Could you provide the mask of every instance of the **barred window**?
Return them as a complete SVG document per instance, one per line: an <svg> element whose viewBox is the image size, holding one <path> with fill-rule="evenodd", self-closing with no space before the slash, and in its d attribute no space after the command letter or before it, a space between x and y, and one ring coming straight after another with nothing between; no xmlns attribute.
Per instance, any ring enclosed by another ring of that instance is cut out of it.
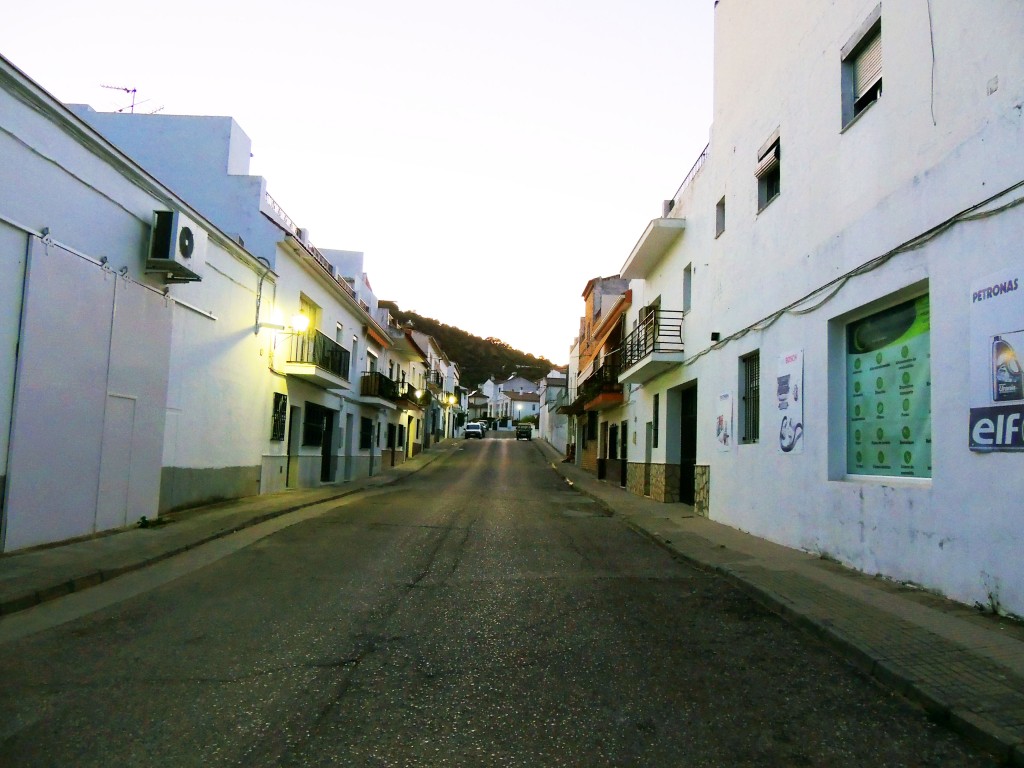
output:
<svg viewBox="0 0 1024 768"><path fill-rule="evenodd" d="M274 393L272 411L272 427L270 440L275 441L281 441L285 440L287 413L287 395L283 393Z"/></svg>
<svg viewBox="0 0 1024 768"><path fill-rule="evenodd" d="M742 395L740 403L742 411L741 415L743 430L741 437L741 443L756 443L759 438L760 383L760 371L759 350L741 358L741 387Z"/></svg>

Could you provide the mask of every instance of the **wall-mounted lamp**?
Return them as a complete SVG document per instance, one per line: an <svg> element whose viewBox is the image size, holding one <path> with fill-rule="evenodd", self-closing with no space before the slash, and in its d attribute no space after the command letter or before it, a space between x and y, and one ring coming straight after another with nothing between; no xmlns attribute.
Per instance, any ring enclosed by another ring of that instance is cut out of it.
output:
<svg viewBox="0 0 1024 768"><path fill-rule="evenodd" d="M299 334L304 333L308 330L310 322L309 317L302 313L298 313L291 318L291 325L286 325L282 323L266 322L257 323L257 331L264 329L269 329L283 332L287 334Z"/></svg>

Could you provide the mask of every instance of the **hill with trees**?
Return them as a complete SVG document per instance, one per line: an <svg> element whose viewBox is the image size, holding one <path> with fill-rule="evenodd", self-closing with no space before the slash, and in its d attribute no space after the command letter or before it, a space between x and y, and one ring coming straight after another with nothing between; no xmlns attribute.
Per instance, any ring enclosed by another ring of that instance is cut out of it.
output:
<svg viewBox="0 0 1024 768"><path fill-rule="evenodd" d="M482 338L434 319L421 316L414 312L401 310L392 302L381 302L381 306L387 307L399 325L407 326L434 337L450 359L459 365L461 384L466 389L473 390L493 376L497 382L516 374L538 381L556 366L551 361L513 348L502 340L492 337Z"/></svg>

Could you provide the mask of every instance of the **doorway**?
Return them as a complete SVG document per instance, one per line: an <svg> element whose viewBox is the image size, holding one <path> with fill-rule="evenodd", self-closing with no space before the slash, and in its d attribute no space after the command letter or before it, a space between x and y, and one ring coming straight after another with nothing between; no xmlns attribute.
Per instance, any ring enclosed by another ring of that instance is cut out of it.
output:
<svg viewBox="0 0 1024 768"><path fill-rule="evenodd" d="M297 406L290 406L289 413L287 443L286 488L294 488L298 486L299 480L299 453L301 438L301 408Z"/></svg>
<svg viewBox="0 0 1024 768"><path fill-rule="evenodd" d="M321 482L331 483L336 480L337 461L335 447L335 436L336 412L329 409L324 409L325 416L322 443L321 470L320 477Z"/></svg>
<svg viewBox="0 0 1024 768"><path fill-rule="evenodd" d="M643 495L648 498L651 494L651 466L653 458L654 423L649 421L646 425L645 450L643 474Z"/></svg>
<svg viewBox="0 0 1024 768"><path fill-rule="evenodd" d="M627 456L627 448L628 442L627 438L628 430L628 421L624 420L620 424L619 438L620 442L619 457L621 467L620 472L620 486L624 488L627 486L627 473L628 469Z"/></svg>
<svg viewBox="0 0 1024 768"><path fill-rule="evenodd" d="M353 450L354 418L351 413L346 413L345 418L344 451L345 460L344 479L347 482L352 480L353 472Z"/></svg>
<svg viewBox="0 0 1024 768"><path fill-rule="evenodd" d="M695 487L694 468L696 464L697 456L697 385L681 392L680 435L680 481L679 498L682 503L693 505L695 498Z"/></svg>

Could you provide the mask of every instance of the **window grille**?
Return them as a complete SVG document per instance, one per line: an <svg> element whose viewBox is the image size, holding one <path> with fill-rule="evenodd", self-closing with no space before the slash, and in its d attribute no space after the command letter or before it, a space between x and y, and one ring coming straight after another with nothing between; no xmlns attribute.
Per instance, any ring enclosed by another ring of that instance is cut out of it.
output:
<svg viewBox="0 0 1024 768"><path fill-rule="evenodd" d="M272 420L271 441L281 441L285 440L287 415L287 395L283 393L274 393L272 411Z"/></svg>
<svg viewBox="0 0 1024 768"><path fill-rule="evenodd" d="M759 438L760 376L759 352L756 352L742 359L743 375L743 427L742 442L747 443L757 442Z"/></svg>

